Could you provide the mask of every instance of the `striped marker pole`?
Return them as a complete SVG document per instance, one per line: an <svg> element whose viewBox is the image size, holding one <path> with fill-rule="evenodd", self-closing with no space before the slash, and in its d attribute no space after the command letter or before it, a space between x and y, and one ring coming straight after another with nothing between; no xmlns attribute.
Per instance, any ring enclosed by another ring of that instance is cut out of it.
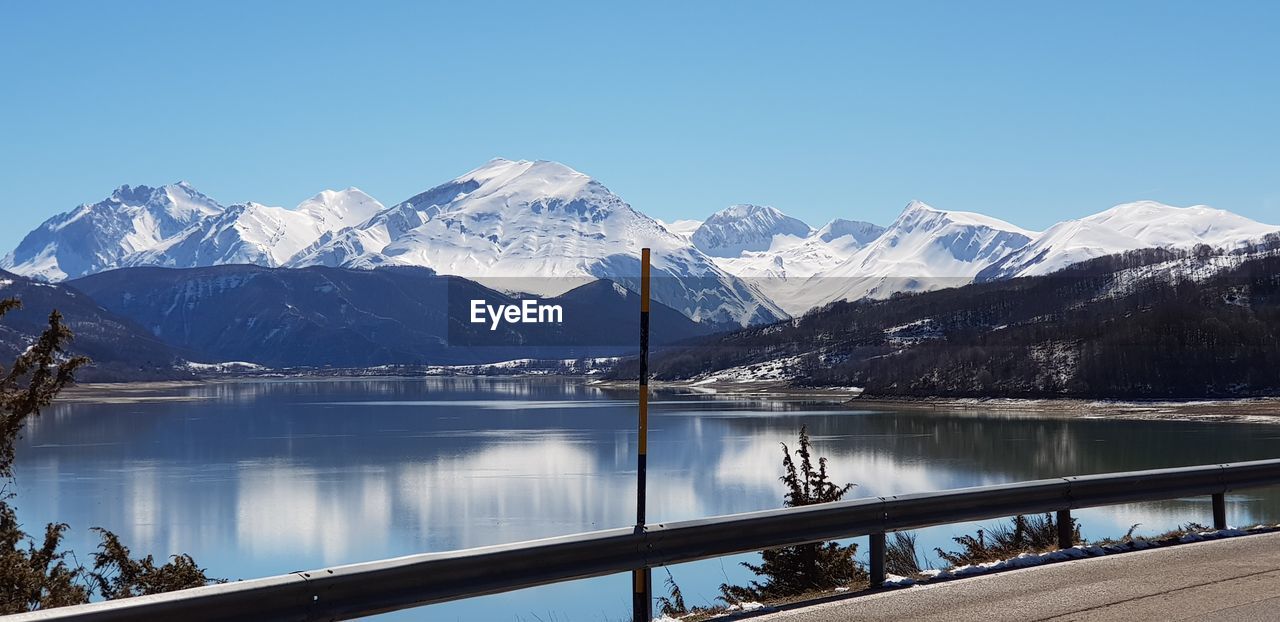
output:
<svg viewBox="0 0 1280 622"><path fill-rule="evenodd" d="M648 414L648 361L649 339L650 285L650 248L643 248L641 255L641 290L639 380L637 497L637 510L636 533L643 532L646 521L646 497ZM633 571L633 622L649 622L652 618L652 598L651 569L647 567Z"/></svg>

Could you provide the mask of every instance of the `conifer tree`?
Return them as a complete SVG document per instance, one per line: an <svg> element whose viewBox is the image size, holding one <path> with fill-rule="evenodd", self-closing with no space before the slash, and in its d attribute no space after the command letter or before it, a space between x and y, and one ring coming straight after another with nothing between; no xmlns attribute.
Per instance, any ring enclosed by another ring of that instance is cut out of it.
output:
<svg viewBox="0 0 1280 622"><path fill-rule="evenodd" d="M748 587L721 585L722 597L729 602L780 598L841 587L866 577L866 570L854 559L856 545L842 546L835 542L821 542L763 551L761 564L742 563L764 581L752 581ZM827 459L819 456L815 469L807 428L802 426L794 459L786 443L782 444L784 475L780 478L787 490L784 496L784 507L798 507L838 501L854 486L850 483L840 486L832 482L827 472Z"/></svg>

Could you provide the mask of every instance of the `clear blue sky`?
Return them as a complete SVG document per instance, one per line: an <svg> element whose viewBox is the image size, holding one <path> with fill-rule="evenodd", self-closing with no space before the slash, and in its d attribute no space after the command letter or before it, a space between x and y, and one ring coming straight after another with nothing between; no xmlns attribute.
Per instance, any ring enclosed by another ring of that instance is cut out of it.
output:
<svg viewBox="0 0 1280 622"><path fill-rule="evenodd" d="M1033 229L1144 197L1175 204L1207 203L1277 224L1280 216L1280 2L1024 2L738 3L372 2L5 2L0 5L0 219L0 248L10 250L25 232L53 213L102 198L121 183L154 185L185 179L224 203L251 200L288 207L324 188L354 185L391 204L497 157L559 160L598 178L637 208L662 219L701 217L735 201L770 204L816 225L836 216L888 223L913 197L947 209L981 211Z"/></svg>

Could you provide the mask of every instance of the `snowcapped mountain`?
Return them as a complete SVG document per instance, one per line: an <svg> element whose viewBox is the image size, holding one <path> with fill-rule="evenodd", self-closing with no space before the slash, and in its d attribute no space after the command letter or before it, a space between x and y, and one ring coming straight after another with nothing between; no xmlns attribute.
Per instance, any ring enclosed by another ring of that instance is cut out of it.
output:
<svg viewBox="0 0 1280 622"><path fill-rule="evenodd" d="M456 184L450 183L418 195L402 203L378 211L365 221L355 226L327 232L295 255L290 263L297 266L321 265L331 267L350 265L361 262L368 263L367 258L375 256L393 240L424 224L436 213L443 198L452 198L476 188L475 184Z"/></svg>
<svg viewBox="0 0 1280 622"><path fill-rule="evenodd" d="M186 268L230 264L253 264L275 267L286 261L310 241L321 234L319 223L308 214L250 202L232 206L217 216L196 223L178 235L148 250L127 257L120 263L125 266L157 266Z"/></svg>
<svg viewBox="0 0 1280 622"><path fill-rule="evenodd" d="M794 316L835 300L888 297L894 293L920 291L965 285L971 282L1048 274L1093 258L1146 248L1190 248L1200 244L1231 250L1280 229L1225 211L1201 205L1181 208L1150 201L1126 203L1085 218L1057 223L1042 233L1028 231L1007 222L974 213L938 210L914 200L887 230L868 223L837 220L801 239L791 235L762 233L753 238L771 240L766 250L745 250L733 256L714 256L715 263L735 275L749 280ZM723 212L724 220L744 222L733 231L755 231L750 214L735 207Z"/></svg>
<svg viewBox="0 0 1280 622"><path fill-rule="evenodd" d="M1086 218L1058 223L1041 234L975 213L939 210L914 200L889 227L837 218L818 230L769 206L733 205L705 219L661 223L639 212L592 178L557 162L496 160L388 208L356 188L322 192L290 209L249 202L225 207L184 182L156 188L121 186L107 199L49 218L0 261L0 268L41 280L58 281L123 267L158 266L184 268L237 264L295 268L317 266L369 269L384 266L418 266L479 281L494 289L553 296L598 279L608 279L638 291L639 248L654 249L654 298L698 321L744 325L778 320L830 302L965 285L973 281L1047 274L1084 260L1143 248L1188 248L1200 244L1231 249L1280 229L1207 206L1179 208L1148 201L1123 204Z"/></svg>
<svg viewBox="0 0 1280 622"><path fill-rule="evenodd" d="M250 203L225 207L182 182L157 188L121 186L107 199L51 218L26 237L0 264L15 272L52 281L74 278L115 268L137 266L193 267L240 263L279 266L327 232L359 224L382 209L382 205L358 189L321 192L292 210Z"/></svg>
<svg viewBox="0 0 1280 622"><path fill-rule="evenodd" d="M985 265L1026 244L1038 234L1007 222L975 213L939 210L919 201L912 201L895 221L877 238L830 275L836 277L869 276L951 277L975 274L974 265Z"/></svg>
<svg viewBox="0 0 1280 622"><path fill-rule="evenodd" d="M1181 208L1150 201L1140 201L1120 205L1083 219L1135 238L1148 247L1191 247L1201 243L1216 247L1230 247L1280 229L1222 210L1202 205Z"/></svg>
<svg viewBox="0 0 1280 622"><path fill-rule="evenodd" d="M220 214L224 207L184 182L154 188L145 186L121 186L106 199L94 204L84 204L73 210L48 219L24 238L15 250L0 260L0 267L19 274L49 281L58 281L117 267L123 257L151 249L200 220Z"/></svg>
<svg viewBox="0 0 1280 622"><path fill-rule="evenodd" d="M296 211L310 215L318 224L320 228L326 231L336 231L361 224L385 208L383 204L354 186L341 191L325 190L297 205Z"/></svg>
<svg viewBox="0 0 1280 622"><path fill-rule="evenodd" d="M1082 261L1145 247L1141 240L1087 220L1072 220L1056 224L1025 246L1007 255L978 274L977 280L984 281L1021 276L1036 276L1050 273Z"/></svg>
<svg viewBox="0 0 1280 622"><path fill-rule="evenodd" d="M856 221L836 218L814 233L814 236L823 242L847 248L860 248L880 237L885 232L885 227L862 221Z"/></svg>
<svg viewBox="0 0 1280 622"><path fill-rule="evenodd" d="M194 223L185 230L145 251L125 257L119 262L120 266L157 266L187 268L229 264L251 264L270 267L282 266L297 254L325 234L363 222L381 210L381 204L355 187L342 191L323 191L292 210L253 203L234 205L217 214Z"/></svg>
<svg viewBox="0 0 1280 622"><path fill-rule="evenodd" d="M1264 224L1229 212L1200 205L1182 208L1149 201L1141 201L1119 205L1097 214L1078 220L1069 220L1056 224L1032 242L1005 257L982 272L977 279L982 281L1049 274L1076 263L1097 257L1146 248L1191 248L1201 244L1229 250L1277 231L1280 227Z"/></svg>
<svg viewBox="0 0 1280 622"><path fill-rule="evenodd" d="M826 273L848 260L853 254L883 233L884 228L870 223L840 219L835 219L817 231L810 229L803 238L787 233L774 233L766 249L759 251L743 250L738 255L729 257L713 257L714 262L728 272L747 280L766 294L792 316L809 310L804 293L797 291L809 277Z"/></svg>
<svg viewBox="0 0 1280 622"><path fill-rule="evenodd" d="M699 250L711 257L737 257L746 251L766 251L780 243L786 244L785 238L801 240L809 236L812 230L808 224L784 214L773 207L744 204L731 206L715 213L706 220L691 234L690 239Z"/></svg>
<svg viewBox="0 0 1280 622"><path fill-rule="evenodd" d="M735 257L714 257L714 261L733 274L746 278L773 278L790 279L796 277L807 277L824 273L843 263L856 252L883 232L884 228L869 223L837 219L802 238L791 235L776 235L768 249L761 251L743 251Z"/></svg>
<svg viewBox="0 0 1280 622"><path fill-rule="evenodd" d="M1039 235L1001 220L974 213L938 210L920 201L912 201L885 231L834 269L807 279L791 300L793 308L811 308L837 300L854 300L864 298L884 298L896 292L924 291L967 284L986 267L1027 244Z"/></svg>
<svg viewBox="0 0 1280 622"><path fill-rule="evenodd" d="M595 179L556 162L496 160L381 212L360 225L320 239L295 257L290 267L317 265L369 268L392 265L427 266L440 273L467 277L499 289L547 295L555 295L597 278L608 278L632 286L638 278L640 248L653 248L654 298L700 321L729 322L742 325L782 319L787 315L752 287L723 271L684 239L632 208Z"/></svg>

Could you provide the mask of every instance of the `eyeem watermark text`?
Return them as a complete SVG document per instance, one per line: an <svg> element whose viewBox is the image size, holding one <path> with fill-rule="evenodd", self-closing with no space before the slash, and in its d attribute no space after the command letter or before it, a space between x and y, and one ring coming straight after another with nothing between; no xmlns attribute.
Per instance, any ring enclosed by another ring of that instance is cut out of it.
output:
<svg viewBox="0 0 1280 622"><path fill-rule="evenodd" d="M489 330L495 331L503 321L510 324L521 323L563 323L563 308L559 305L545 305L539 300L529 299L521 300L520 304L502 305L489 305L486 300L471 299L470 304L470 323L490 324Z"/></svg>

